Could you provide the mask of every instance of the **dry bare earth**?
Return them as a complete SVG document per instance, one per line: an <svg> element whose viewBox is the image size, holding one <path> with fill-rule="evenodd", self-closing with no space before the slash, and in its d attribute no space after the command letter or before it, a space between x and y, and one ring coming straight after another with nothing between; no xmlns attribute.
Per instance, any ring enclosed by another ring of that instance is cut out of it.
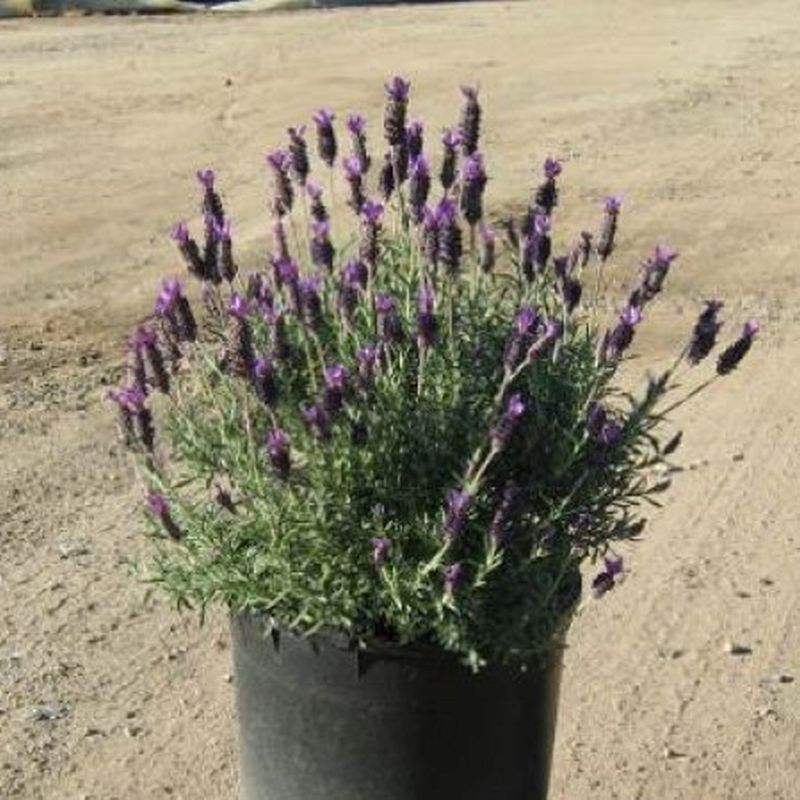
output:
<svg viewBox="0 0 800 800"><path fill-rule="evenodd" d="M25 20L0 26L0 182L3 194L0 306L0 796L31 798L229 798L236 784L228 639L221 613L202 631L125 575L120 562L142 550L135 489L98 396L116 368L126 328L149 309L156 281L179 265L165 234L174 219L194 211L194 168L217 167L250 264L264 248L263 152L320 103L379 115L381 81L395 71L410 75L415 85L414 109L437 129L456 115L458 83L481 81L489 123L486 145L494 207L524 202L535 165L548 153L566 159L560 229L565 237L596 219L597 200L613 189L629 196L614 278L620 292L654 239L667 239L683 252L668 294L640 336L639 351L662 358L681 342L703 297L725 295L731 330L748 316L764 321L766 333L746 367L678 417L686 431L685 472L642 543L625 552L633 569L625 588L584 609L570 633L552 798L755 800L797 798L800 724L800 543L797 539L798 282L791 257L798 250L800 17L795 0L751 2L572 2L464 5L220 18ZM726 640L749 646L749 656L724 653Z"/></svg>

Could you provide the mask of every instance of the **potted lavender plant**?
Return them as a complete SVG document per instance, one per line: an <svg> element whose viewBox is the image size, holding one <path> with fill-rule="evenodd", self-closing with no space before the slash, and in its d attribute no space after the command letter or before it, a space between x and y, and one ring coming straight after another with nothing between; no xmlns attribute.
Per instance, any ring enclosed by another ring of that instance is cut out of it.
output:
<svg viewBox="0 0 800 800"><path fill-rule="evenodd" d="M553 252L552 229L561 164L549 157L524 219L502 219L502 238L489 225L482 205L487 175L479 144L481 109L476 89L465 89L460 124L443 135L437 171L424 152L422 123L406 120L410 84L397 77L386 86L385 156L369 156L364 118L348 117L349 147L337 141L334 113L322 109L314 117L321 173L331 181L327 193L313 180L305 127L289 128L287 148L267 156L274 238L266 263L243 277L233 251L230 224L210 171L200 172L205 233L199 245L182 222L172 233L189 272L202 285L202 324L179 280L165 280L152 319L131 338L128 384L112 392L126 444L141 457L155 552L148 576L173 595L179 608L222 603L230 609L236 667L243 800L425 800L429 798L540 800L546 798L565 632L581 592L581 563L602 563L590 586L596 596L613 588L624 568L613 543L636 537L644 527L636 507L667 488L679 435L662 444L659 432L669 411L739 364L757 333L754 322L720 355L711 378L665 408L679 371L693 368L713 350L720 326L720 302L707 303L674 366L649 379L640 398L621 392L615 380L648 307L657 299L677 253L661 246L648 258L619 316L605 329L599 303L585 292L614 250L620 201L608 197L600 230ZM339 169L349 209L329 216ZM151 408L163 415L163 426L155 429Z"/></svg>

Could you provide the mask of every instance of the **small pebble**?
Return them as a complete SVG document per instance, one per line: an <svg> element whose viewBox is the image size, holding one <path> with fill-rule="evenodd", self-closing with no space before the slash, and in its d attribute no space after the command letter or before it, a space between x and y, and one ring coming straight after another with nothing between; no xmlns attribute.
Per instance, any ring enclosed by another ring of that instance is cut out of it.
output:
<svg viewBox="0 0 800 800"><path fill-rule="evenodd" d="M66 717L69 713L67 708L62 705L57 705L53 706L37 706L30 709L26 716L28 720L37 721L51 721L60 719Z"/></svg>
<svg viewBox="0 0 800 800"><path fill-rule="evenodd" d="M732 460L735 462L739 462L743 461L745 457L743 452L738 452L733 455Z"/></svg>
<svg viewBox="0 0 800 800"><path fill-rule="evenodd" d="M143 731L143 727L136 725L127 725L124 730L126 735L132 738L139 736Z"/></svg>
<svg viewBox="0 0 800 800"><path fill-rule="evenodd" d="M789 684L794 682L794 677L790 675L782 673L777 673L765 677L761 681L762 684Z"/></svg>
<svg viewBox="0 0 800 800"><path fill-rule="evenodd" d="M747 655L752 654L752 648L747 646L735 643L731 641L726 641L723 647L723 651L731 655Z"/></svg>

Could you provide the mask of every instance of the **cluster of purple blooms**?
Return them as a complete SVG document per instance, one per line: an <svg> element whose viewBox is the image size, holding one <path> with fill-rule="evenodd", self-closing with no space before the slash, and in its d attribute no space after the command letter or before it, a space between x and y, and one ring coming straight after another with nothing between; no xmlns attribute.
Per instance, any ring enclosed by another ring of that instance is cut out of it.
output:
<svg viewBox="0 0 800 800"><path fill-rule="evenodd" d="M397 76L387 84L383 132L387 150L371 182L366 119L353 113L346 120L351 152L341 158L333 111L321 108L314 116L317 157L331 171L339 160L356 228L356 244L346 261L336 249L323 189L313 181L305 125L288 128L288 144L265 157L270 178L273 245L264 270L252 272L242 282L233 255L230 224L210 170L200 172L205 239L202 248L192 237L187 223L179 223L171 233L190 275L202 282L204 302L219 339L224 339L217 366L232 381L249 389L262 405L269 423L262 445L264 466L280 484L289 488L302 463L301 447L328 447L344 429L351 444L362 449L370 443L369 408L379 381L396 353L417 366L420 392L424 364L443 343L442 309L469 268L487 286L495 286L498 237L485 218L484 195L489 180L480 147L481 109L477 89L466 87L460 122L441 136L442 155L436 188L421 121L407 122L410 83ZM507 244L523 289L548 284L554 297L537 307L527 301L517 309L497 364L500 386L483 440L460 485L442 498L441 528L451 556L441 572L443 593L451 600L468 581L473 568L461 554L472 525L483 525L494 548L511 544L526 506L526 487L508 476L487 492L483 481L488 470L509 456L534 423L539 404L514 384L520 375L560 352L583 294L582 271L592 258L602 265L614 251L622 198L608 197L598 236L584 231L565 255L553 257L552 224L559 197L560 161L548 157L523 220L504 220ZM108 395L116 403L125 442L155 458L156 433L148 400L153 390L169 396L181 366L202 336L180 281L166 280L157 299L152 322L138 329L130 343L128 383ZM660 294L677 252L659 245L642 266L641 276L614 324L604 333L597 354L597 369L614 369L630 348L647 306ZM411 300L381 289L385 211L393 200L421 264ZM622 414L594 400L581 423L589 466L609 470L625 447L628 426ZM704 360L716 345L722 302L708 300L693 330L685 356L692 365ZM749 351L759 326L752 321L717 360L718 375L730 373ZM184 536L163 494L148 494L149 511L172 540ZM284 401L292 401L291 376L305 360L310 389L292 411L300 425L287 423ZM401 543L378 535L371 539L371 561L379 571L401 555ZM591 587L596 597L608 592L622 576L622 559L609 556ZM341 340L360 339L355 354L325 351L334 329ZM302 238L297 234L293 212L301 204L308 222ZM229 510L237 508L229 492L216 492L216 503ZM487 516L477 513L488 494L491 507ZM383 203L370 196L373 184ZM366 326L372 340L362 338Z"/></svg>

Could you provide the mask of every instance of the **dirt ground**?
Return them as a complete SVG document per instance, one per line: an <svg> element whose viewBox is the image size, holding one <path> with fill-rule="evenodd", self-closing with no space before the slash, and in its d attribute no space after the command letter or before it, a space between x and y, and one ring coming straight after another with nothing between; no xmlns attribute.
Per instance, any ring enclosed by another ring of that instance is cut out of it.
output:
<svg viewBox="0 0 800 800"><path fill-rule="evenodd" d="M676 416L685 433L682 475L642 541L624 551L632 572L623 588L581 610L569 636L554 770L553 800L588 798L631 800L795 800L800 770L800 560L798 475L800 287L794 262L800 240L800 20L796 0L601 0L444 5L270 15L20 20L0 25L0 504L0 797L37 799L232 798L237 786L229 640L221 611L202 628L126 574L125 561L143 552L136 489L99 396L118 369L127 328L147 312L160 276L181 270L167 232L174 220L195 213L195 168L215 166L235 221L244 262L256 264L267 240L262 154L282 140L282 130L325 103L342 113L362 109L377 127L384 79L398 72L414 80L414 110L436 130L457 117L459 83L479 81L485 101L491 202L495 208L524 203L540 159L551 153L566 161L557 230L566 240L597 219L598 200L611 191L628 198L613 278L620 291L653 241L668 241L683 253L668 290L638 339L638 352L661 357L683 342L702 298L726 297L727 333L756 316L766 330L745 367ZM740 656L726 651L726 642L747 648Z"/></svg>

